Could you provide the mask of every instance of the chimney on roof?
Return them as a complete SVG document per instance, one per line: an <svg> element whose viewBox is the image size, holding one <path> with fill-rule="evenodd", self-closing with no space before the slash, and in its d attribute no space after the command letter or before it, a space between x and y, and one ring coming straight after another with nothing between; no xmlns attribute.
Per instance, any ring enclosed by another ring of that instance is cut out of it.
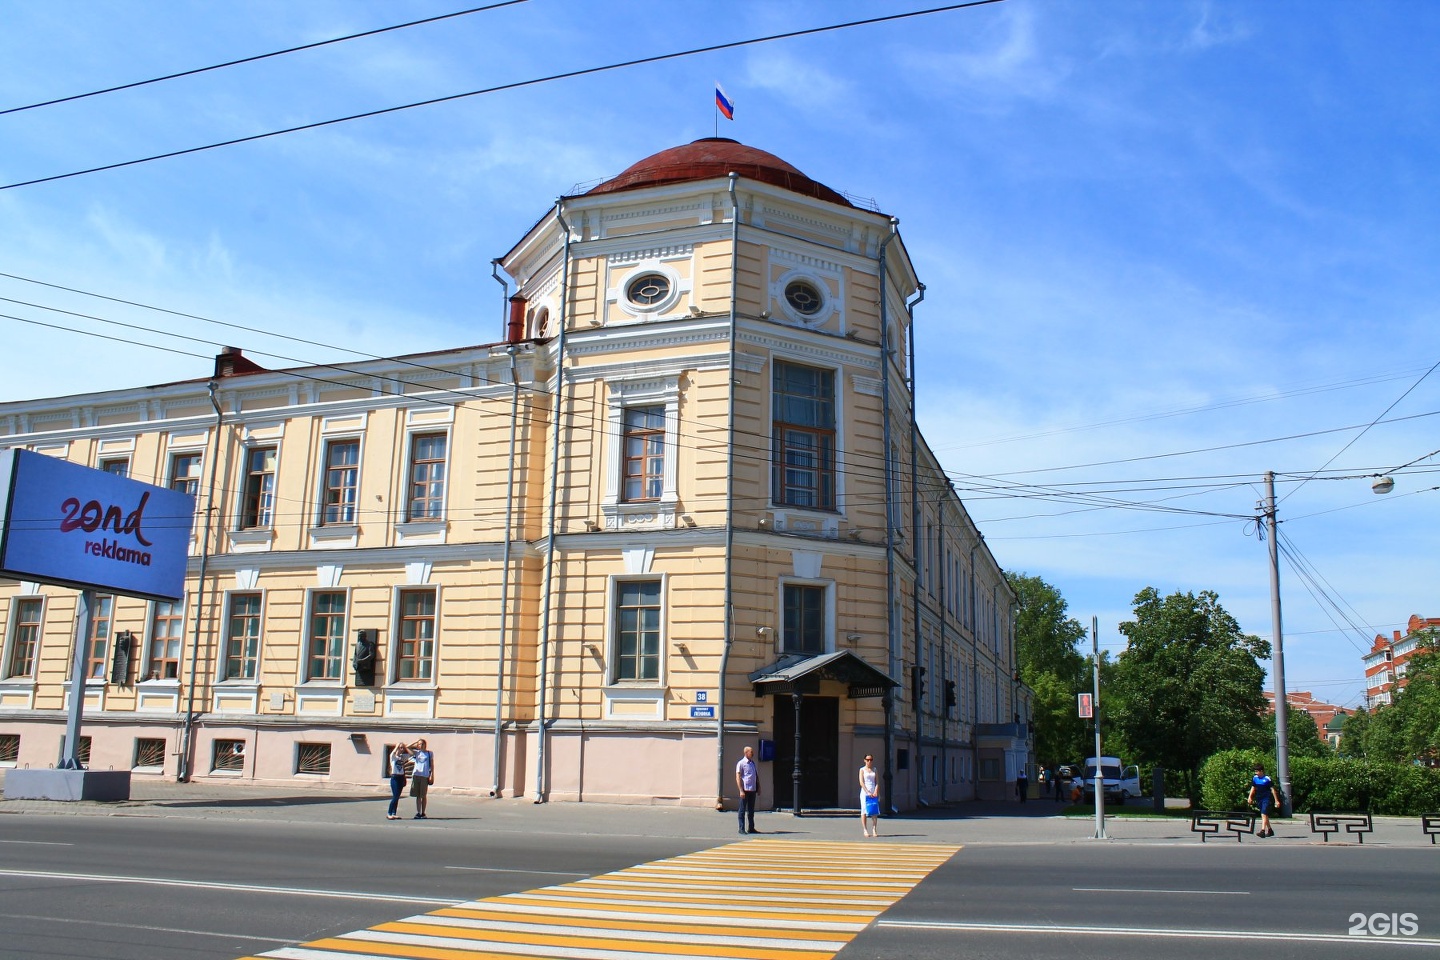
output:
<svg viewBox="0 0 1440 960"><path fill-rule="evenodd" d="M239 347L227 346L215 357L214 375L216 379L242 374L263 371L264 368L245 357Z"/></svg>

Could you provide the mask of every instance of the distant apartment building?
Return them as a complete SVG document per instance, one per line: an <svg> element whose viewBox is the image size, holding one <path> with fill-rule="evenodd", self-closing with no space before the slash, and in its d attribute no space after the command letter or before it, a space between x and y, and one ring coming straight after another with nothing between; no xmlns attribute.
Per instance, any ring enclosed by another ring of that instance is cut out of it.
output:
<svg viewBox="0 0 1440 960"><path fill-rule="evenodd" d="M1350 712L1347 708L1317 700L1307 691L1287 691L1286 698L1289 705L1310 715L1316 724L1319 738L1334 747L1338 747L1344 717ZM1275 708L1275 695L1273 691L1265 691L1263 695L1266 699L1268 712L1273 715Z"/></svg>
<svg viewBox="0 0 1440 960"><path fill-rule="evenodd" d="M1417 615L1411 615L1404 633L1396 629L1389 639L1379 634L1375 637L1371 651L1363 657L1367 707L1371 709L1391 702L1395 691L1406 686L1407 663L1419 647L1422 640L1432 639L1434 631L1440 630L1440 618L1423 618Z"/></svg>
<svg viewBox="0 0 1440 960"><path fill-rule="evenodd" d="M741 746L760 746L763 803L778 807L856 806L855 772L866 753L882 760L898 808L976 797L1003 797L1029 755L1030 700L1014 669L1015 594L914 421L919 285L895 219L860 207L771 154L718 138L662 151L587 192L559 199L501 259L509 305L493 319L497 342L413 355L270 371L230 348L197 380L0 405L0 442L194 493L198 506L184 601L101 597L85 646L83 755L92 767L193 780L379 785L390 745L424 736L438 755L443 788L483 795L700 805L730 802ZM60 754L76 620L76 593L38 583L0 581L0 766L50 766ZM118 634L133 656L117 664Z"/></svg>

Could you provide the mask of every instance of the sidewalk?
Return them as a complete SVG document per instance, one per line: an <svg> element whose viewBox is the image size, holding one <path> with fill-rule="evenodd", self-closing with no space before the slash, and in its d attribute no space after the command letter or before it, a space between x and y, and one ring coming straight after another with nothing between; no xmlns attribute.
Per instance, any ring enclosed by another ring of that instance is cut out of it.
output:
<svg viewBox="0 0 1440 960"><path fill-rule="evenodd" d="M112 803L0 800L0 815L169 817L384 826L388 791L305 789L289 786L199 783L137 778L132 783L131 800ZM688 807L559 802L537 804L526 798L493 799L432 792L427 822L403 821L414 828L483 831L666 836L727 840L736 834L735 812ZM1060 817L1060 803L1034 799L1028 803L968 801L881 818L881 836L908 841L971 844L1094 844L1094 817ZM799 839L860 839L859 815L852 811L816 811L797 818L786 811L757 813L756 824L761 834ZM1106 817L1106 834L1115 843L1201 843L1185 818ZM1431 847L1417 818L1376 817L1364 847ZM1299 816L1290 822L1277 821L1274 840L1244 839L1245 845L1324 845L1319 835L1310 835L1307 818ZM1234 839L1213 837L1206 846L1234 844ZM1336 837L1327 846L1358 846ZM403 801L401 812L414 811L408 795Z"/></svg>

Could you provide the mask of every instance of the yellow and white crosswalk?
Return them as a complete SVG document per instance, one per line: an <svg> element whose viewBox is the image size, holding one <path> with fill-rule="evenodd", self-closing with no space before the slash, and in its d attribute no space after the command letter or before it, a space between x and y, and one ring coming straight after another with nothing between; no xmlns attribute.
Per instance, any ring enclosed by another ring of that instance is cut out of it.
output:
<svg viewBox="0 0 1440 960"><path fill-rule="evenodd" d="M272 951L242 960L521 960L654 960L661 957L724 960L829 960L872 921L960 849L955 845L874 844L757 839L633 867L571 883L464 903L348 934Z"/></svg>

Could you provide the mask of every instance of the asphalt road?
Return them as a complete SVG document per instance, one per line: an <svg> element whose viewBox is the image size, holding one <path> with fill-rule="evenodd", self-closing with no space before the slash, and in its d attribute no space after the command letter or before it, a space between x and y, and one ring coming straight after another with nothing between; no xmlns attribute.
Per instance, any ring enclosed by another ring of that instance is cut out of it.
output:
<svg viewBox="0 0 1440 960"><path fill-rule="evenodd" d="M626 834L565 834L553 830L459 831L438 823L371 824L266 822L260 820L42 816L0 817L0 959L227 960L437 909L444 904L559 884L645 862L703 850L732 839L643 835L643 815ZM838 954L842 960L957 960L961 958L1175 958L1231 956L1338 958L1435 955L1440 939L1440 848L1388 847L1095 841L1061 844L1038 842L969 843ZM854 876L884 858L886 841L856 841ZM1378 935L1370 917L1414 914L1415 933ZM1350 935L1356 913L1364 917L1364 936Z"/></svg>

